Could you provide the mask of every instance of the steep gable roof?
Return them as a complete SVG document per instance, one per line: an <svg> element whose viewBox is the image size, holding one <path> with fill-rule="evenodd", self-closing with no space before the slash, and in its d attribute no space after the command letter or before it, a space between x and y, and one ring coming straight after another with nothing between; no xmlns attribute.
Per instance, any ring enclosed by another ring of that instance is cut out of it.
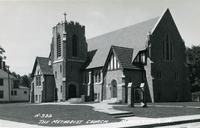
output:
<svg viewBox="0 0 200 128"><path fill-rule="evenodd" d="M125 69L138 69L138 67L137 67L132 64L132 60L133 50L132 48L121 47L117 46L112 46L112 48L118 59L120 64L121 64L121 67Z"/></svg>
<svg viewBox="0 0 200 128"><path fill-rule="evenodd" d="M87 40L89 50L97 49L97 51L93 58L91 62L88 66L87 69L104 66L105 61L107 56L111 45L115 45L120 46L132 48L134 49L133 53L133 57L135 57L137 53L141 50L145 49L146 42L148 37L148 34L153 28L157 22L159 18L160 17L156 17L156 18L151 19L137 24L120 29L94 38L90 39Z"/></svg>
<svg viewBox="0 0 200 128"><path fill-rule="evenodd" d="M107 56L103 69L104 70L106 70L108 68L108 64L110 61L112 55L115 54L113 55L117 57L116 58L118 61L120 65L120 68L125 69L133 69L140 70L141 68L132 64L132 60L133 50L132 48L123 47L119 46L116 46L112 45Z"/></svg>
<svg viewBox="0 0 200 128"><path fill-rule="evenodd" d="M50 58L42 57L36 57L36 58L33 69L32 73L32 77L33 76L36 69L37 63L39 65L41 70L42 74L47 75L53 75L53 71L52 67L48 65L49 59Z"/></svg>

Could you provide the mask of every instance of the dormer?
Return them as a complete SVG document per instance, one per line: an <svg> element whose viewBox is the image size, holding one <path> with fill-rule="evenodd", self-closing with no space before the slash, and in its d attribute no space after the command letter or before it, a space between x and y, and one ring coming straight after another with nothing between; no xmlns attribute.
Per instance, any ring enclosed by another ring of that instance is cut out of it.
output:
<svg viewBox="0 0 200 128"><path fill-rule="evenodd" d="M143 51L139 51L133 62L133 64L140 65L146 65L147 63L147 54L146 50L141 50Z"/></svg>

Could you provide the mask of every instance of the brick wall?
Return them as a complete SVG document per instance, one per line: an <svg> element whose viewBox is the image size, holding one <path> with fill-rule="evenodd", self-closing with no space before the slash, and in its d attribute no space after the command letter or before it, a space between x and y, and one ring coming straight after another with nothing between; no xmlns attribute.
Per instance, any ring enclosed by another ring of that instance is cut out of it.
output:
<svg viewBox="0 0 200 128"><path fill-rule="evenodd" d="M156 102L164 101L162 102L173 101L189 101L190 99L190 87L187 78L186 58L185 53L185 45L181 37L169 12L167 12L163 17L154 32L150 37L151 47L151 53L150 58L152 62L151 65L151 74L153 78L152 82L153 82L154 98ZM169 37L170 43L172 43L173 48L172 56L172 60L167 60L166 57L163 57L163 43L166 39L166 35L170 36ZM178 72L178 81L175 77L175 73ZM161 72L161 77L157 74L160 74L157 72Z"/></svg>

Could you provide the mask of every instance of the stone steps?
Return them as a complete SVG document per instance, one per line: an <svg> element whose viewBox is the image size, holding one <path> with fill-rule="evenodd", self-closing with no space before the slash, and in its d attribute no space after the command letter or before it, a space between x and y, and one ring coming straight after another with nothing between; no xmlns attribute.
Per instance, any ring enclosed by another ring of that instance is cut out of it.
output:
<svg viewBox="0 0 200 128"><path fill-rule="evenodd" d="M82 101L83 103L82 98L71 98L67 101L70 103L74 104L78 103L82 103Z"/></svg>
<svg viewBox="0 0 200 128"><path fill-rule="evenodd" d="M115 118L129 117L136 116L131 112L122 112L118 113L113 113L108 115L110 115Z"/></svg>

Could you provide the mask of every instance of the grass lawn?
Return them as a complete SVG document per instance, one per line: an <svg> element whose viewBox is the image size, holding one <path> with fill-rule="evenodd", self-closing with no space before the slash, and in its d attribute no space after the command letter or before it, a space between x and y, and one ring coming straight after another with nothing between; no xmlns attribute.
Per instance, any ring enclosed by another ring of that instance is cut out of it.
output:
<svg viewBox="0 0 200 128"><path fill-rule="evenodd" d="M165 103L147 103L150 105L165 105L178 106L182 106L186 107L187 106L200 107L200 102L169 102Z"/></svg>
<svg viewBox="0 0 200 128"><path fill-rule="evenodd" d="M118 119L116 119L104 113L98 112L92 110L92 107L87 106L71 105L38 105L18 103L12 104L0 104L0 119L4 119L13 121L22 122L30 124L36 124L46 126L62 126L81 125L88 124L103 123L107 123L121 121ZM45 122L41 122L42 119ZM42 114L44 114L45 118Z"/></svg>
<svg viewBox="0 0 200 128"><path fill-rule="evenodd" d="M134 116L143 117L156 118L167 117L180 116L189 115L193 115L200 114L200 109L196 108L188 108L185 106L192 106L197 107L195 106L200 106L200 103L196 102L188 102L182 103L184 102L177 103L173 102L175 103L156 103L154 104L150 103L151 106L149 106L145 108L139 107L135 107L121 106L116 106L113 108L120 110L130 111L134 113L136 115ZM157 107L153 105L162 105L162 107ZM172 106L170 107L164 107L164 105L168 106ZM172 107L174 106L183 106L181 107Z"/></svg>

